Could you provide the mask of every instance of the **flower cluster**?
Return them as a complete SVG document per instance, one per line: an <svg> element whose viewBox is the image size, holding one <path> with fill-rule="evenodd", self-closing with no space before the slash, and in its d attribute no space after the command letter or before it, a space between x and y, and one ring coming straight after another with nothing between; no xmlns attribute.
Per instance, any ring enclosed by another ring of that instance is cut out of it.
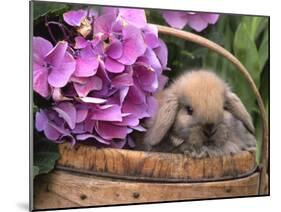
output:
<svg viewBox="0 0 281 212"><path fill-rule="evenodd" d="M163 11L162 15L166 22L171 26L175 28L182 29L187 25L188 25L193 29L198 32L200 32L206 28L207 28L208 24L215 24L220 16L218 14L206 13L185 12L175 11Z"/></svg>
<svg viewBox="0 0 281 212"><path fill-rule="evenodd" d="M43 132L47 138L55 142L61 142L66 139L70 139L74 144L78 141L90 141L97 145L105 145L118 148L122 148L130 139L128 135L134 130L142 131L146 130L140 124L140 120L152 116L156 108L156 102L153 95L162 85L163 77L162 72L167 67L167 49L165 44L158 36L158 32L156 27L147 23L144 10L136 9L112 8L104 8L100 14L91 9L86 10L68 11L63 16L65 26L70 32L66 38L53 44L49 41L41 37L33 37L33 88L36 93L53 102L51 108L41 109L36 113L35 122L36 129Z"/></svg>

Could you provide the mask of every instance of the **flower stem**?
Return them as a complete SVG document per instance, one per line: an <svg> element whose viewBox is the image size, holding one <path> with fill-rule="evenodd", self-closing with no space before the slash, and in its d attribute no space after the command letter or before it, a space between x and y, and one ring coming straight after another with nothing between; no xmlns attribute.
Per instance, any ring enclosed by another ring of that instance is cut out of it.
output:
<svg viewBox="0 0 281 212"><path fill-rule="evenodd" d="M57 40L56 40L54 35L48 23L48 20L46 15L45 18L45 26L47 27L49 34L51 38L54 43L57 43Z"/></svg>
<svg viewBox="0 0 281 212"><path fill-rule="evenodd" d="M53 21L49 21L48 24L51 24L59 26L59 27L63 34L64 35L64 39L67 40L68 40L69 37L67 33L66 34L66 30L67 30L69 34L69 30L61 23Z"/></svg>
<svg viewBox="0 0 281 212"><path fill-rule="evenodd" d="M87 10L87 17L89 17L90 13L90 7L88 5Z"/></svg>

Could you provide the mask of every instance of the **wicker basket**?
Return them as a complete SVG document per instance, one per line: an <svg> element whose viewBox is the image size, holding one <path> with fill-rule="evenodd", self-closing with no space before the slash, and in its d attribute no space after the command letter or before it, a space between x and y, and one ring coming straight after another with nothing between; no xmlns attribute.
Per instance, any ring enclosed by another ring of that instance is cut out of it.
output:
<svg viewBox="0 0 281 212"><path fill-rule="evenodd" d="M181 154L146 152L106 148L100 149L91 146L79 145L73 148L68 144L59 145L60 157L57 163L57 169L49 175L41 177L35 184L35 208L49 208L74 207L117 204L172 201L176 200L207 199L227 197L268 195L268 179L267 175L268 163L268 127L264 105L255 83L246 69L231 53L215 43L198 35L192 33L158 25L159 33L170 35L195 43L214 51L224 57L236 66L237 70L241 72L248 82L257 100L263 125L262 156L260 164L256 164L255 153L245 151L233 156L228 156L215 158L193 159Z"/></svg>

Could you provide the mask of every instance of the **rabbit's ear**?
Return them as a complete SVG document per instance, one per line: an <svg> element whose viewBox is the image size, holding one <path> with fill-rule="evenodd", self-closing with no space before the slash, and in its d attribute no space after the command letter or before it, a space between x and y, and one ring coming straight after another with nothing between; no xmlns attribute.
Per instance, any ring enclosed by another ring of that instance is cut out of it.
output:
<svg viewBox="0 0 281 212"><path fill-rule="evenodd" d="M233 114L234 117L241 121L244 125L250 132L254 134L255 129L254 128L250 114L247 111L245 107L242 102L236 94L235 94L228 88L226 92L226 97L225 106L228 111Z"/></svg>
<svg viewBox="0 0 281 212"><path fill-rule="evenodd" d="M156 114L155 115L153 122L151 126L146 133L144 140L145 143L149 145L156 145L160 143L161 141L165 136L171 127L174 122L176 114L177 114L178 106L178 101L175 95L171 94L170 92L166 91L161 97L158 101L158 110Z"/></svg>

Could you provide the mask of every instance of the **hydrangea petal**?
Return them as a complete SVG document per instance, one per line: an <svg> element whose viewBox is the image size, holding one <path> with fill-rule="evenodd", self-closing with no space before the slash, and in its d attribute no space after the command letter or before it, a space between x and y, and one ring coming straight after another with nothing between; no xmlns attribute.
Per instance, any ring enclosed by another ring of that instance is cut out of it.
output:
<svg viewBox="0 0 281 212"><path fill-rule="evenodd" d="M116 105L104 105L106 106L101 106L95 111L91 117L91 119L102 121L121 121L122 119L121 110L120 106Z"/></svg>
<svg viewBox="0 0 281 212"><path fill-rule="evenodd" d="M92 43L92 50L95 55L103 55L105 54L105 50L103 40L102 42L101 38L97 37L93 40L92 39L91 45Z"/></svg>
<svg viewBox="0 0 281 212"><path fill-rule="evenodd" d="M85 128L84 127L84 123L77 123L75 127L71 132L75 134L81 134L86 132Z"/></svg>
<svg viewBox="0 0 281 212"><path fill-rule="evenodd" d="M82 122L86 119L88 114L88 110L86 109L77 109L76 123L81 123Z"/></svg>
<svg viewBox="0 0 281 212"><path fill-rule="evenodd" d="M76 141L74 137L70 134L65 134L67 135L62 135L57 142L58 143L62 143L66 141L70 142L72 146L73 147L76 143Z"/></svg>
<svg viewBox="0 0 281 212"><path fill-rule="evenodd" d="M96 74L98 65L98 61L96 57L92 57L94 58L79 58L76 60L77 64L75 72L75 76L80 77L87 77L92 76Z"/></svg>
<svg viewBox="0 0 281 212"><path fill-rule="evenodd" d="M35 126L38 131L43 131L45 127L48 122L48 118L44 111L42 110L38 111L40 112L36 112L35 119Z"/></svg>
<svg viewBox="0 0 281 212"><path fill-rule="evenodd" d="M57 118L58 118L57 114L58 113L53 110L46 110L46 113L48 117L48 119L52 121L56 119Z"/></svg>
<svg viewBox="0 0 281 212"><path fill-rule="evenodd" d="M140 132L144 132L148 130L146 129L140 125L137 126L132 126L131 128Z"/></svg>
<svg viewBox="0 0 281 212"><path fill-rule="evenodd" d="M55 102L65 101L72 100L72 98L69 98L63 95L62 93L62 89L60 88L53 88L52 97Z"/></svg>
<svg viewBox="0 0 281 212"><path fill-rule="evenodd" d="M155 115L158 108L158 104L155 98L156 97L150 96L148 96L147 99L148 111L147 109L148 114L152 117Z"/></svg>
<svg viewBox="0 0 281 212"><path fill-rule="evenodd" d="M70 135L70 134L69 130L64 128L63 126L59 126L56 124L52 122L48 122L48 126L49 125L63 136L64 135Z"/></svg>
<svg viewBox="0 0 281 212"><path fill-rule="evenodd" d="M118 13L118 8L114 7L106 6L107 7L103 7L101 11L103 11L100 13L104 15L105 14L114 14L116 17Z"/></svg>
<svg viewBox="0 0 281 212"><path fill-rule="evenodd" d="M70 128L70 129L74 129L76 121L76 110L72 103L67 102L63 102L58 105L58 106L52 108L59 114L60 117L64 119Z"/></svg>
<svg viewBox="0 0 281 212"><path fill-rule="evenodd" d="M133 79L131 75L132 74L126 73L122 73L124 74L121 74L117 76L112 79L112 86L118 88L126 86L132 86L134 84Z"/></svg>
<svg viewBox="0 0 281 212"><path fill-rule="evenodd" d="M108 140L115 139L125 139L129 128L120 126L112 125L112 124L108 122L98 121L96 125L96 130L99 135L103 138Z"/></svg>
<svg viewBox="0 0 281 212"><path fill-rule="evenodd" d="M124 24L123 20L117 19L112 25L112 31L116 33L121 33L124 26Z"/></svg>
<svg viewBox="0 0 281 212"><path fill-rule="evenodd" d="M33 87L34 91L35 91L39 94L44 97L48 97L50 94L50 89L48 83L48 71L47 69L43 67L41 68L36 68L34 65L33 68Z"/></svg>
<svg viewBox="0 0 281 212"><path fill-rule="evenodd" d="M168 81L168 77L164 75L160 75L158 78L159 84L157 91L162 91L167 83Z"/></svg>
<svg viewBox="0 0 281 212"><path fill-rule="evenodd" d="M64 126L62 125L58 125L52 122L49 122L49 126L50 125L60 133L63 135L69 135L70 131L69 133L69 129L64 128Z"/></svg>
<svg viewBox="0 0 281 212"><path fill-rule="evenodd" d="M163 17L167 23L171 26L175 28L181 29L184 28L187 23L188 22L186 13L185 12L169 11L165 11L161 14L163 14Z"/></svg>
<svg viewBox="0 0 281 212"><path fill-rule="evenodd" d="M105 14L96 18L94 26L94 33L96 34L101 33L107 35L109 35L110 34L112 25L116 18L115 14Z"/></svg>
<svg viewBox="0 0 281 212"><path fill-rule="evenodd" d="M58 67L52 69L48 77L48 83L54 87L64 87L68 82L71 76L74 72L75 71L76 63L73 57L67 52L65 55L63 63Z"/></svg>
<svg viewBox="0 0 281 212"><path fill-rule="evenodd" d="M109 100L110 97L113 97L111 96L118 92L118 90L117 89L112 87L112 86L109 85L111 84L108 84L104 86L103 87L101 90L97 91L92 91L91 94L93 97L102 98Z"/></svg>
<svg viewBox="0 0 281 212"><path fill-rule="evenodd" d="M77 140L86 140L90 138L95 138L93 139L101 143L109 145L110 143L110 142L103 139L98 136L96 136L92 134L80 134L82 135L78 135L76 136Z"/></svg>
<svg viewBox="0 0 281 212"><path fill-rule="evenodd" d="M89 44L89 43L85 38L81 36L77 36L76 38L75 36L75 46L74 48L78 49L82 49L88 46Z"/></svg>
<svg viewBox="0 0 281 212"><path fill-rule="evenodd" d="M65 56L68 45L69 44L65 41L59 41L56 45L46 56L46 60L51 67L59 67L63 61Z"/></svg>
<svg viewBox="0 0 281 212"><path fill-rule="evenodd" d="M57 112L54 110L49 110L48 113L49 120L55 125L58 126L64 126L65 124L65 120L59 116ZM51 114L55 115L54 116L54 118L51 118L52 115ZM66 130L64 127L63 128ZM61 132L64 133L66 132ZM59 129L58 131L60 131Z"/></svg>
<svg viewBox="0 0 281 212"><path fill-rule="evenodd" d="M97 56L93 54L92 48L93 47L89 46L81 50L80 55L77 59L76 62L77 62L76 69L74 75L78 77L85 77L92 76L96 74L99 63Z"/></svg>
<svg viewBox="0 0 281 212"><path fill-rule="evenodd" d="M218 21L219 17L219 14L205 13L201 13L200 15L207 23L214 24Z"/></svg>
<svg viewBox="0 0 281 212"><path fill-rule="evenodd" d="M108 100L105 99L93 97L81 97L79 98L82 102L87 103L101 104L104 103Z"/></svg>
<svg viewBox="0 0 281 212"><path fill-rule="evenodd" d="M126 98L123 104L122 111L124 113L131 113L133 114L140 119L147 117L151 117L150 116L147 112L147 105L145 103L141 104L137 104L131 103L133 102L127 99Z"/></svg>
<svg viewBox="0 0 281 212"><path fill-rule="evenodd" d="M86 16L87 15L87 11L83 10L79 10L75 11L70 11L63 14L64 21L68 24L72 26L80 26L82 21Z"/></svg>
<svg viewBox="0 0 281 212"><path fill-rule="evenodd" d="M134 26L140 28L144 27L147 23L145 12L145 10L141 9L136 9L120 8L119 10L119 14L125 21Z"/></svg>
<svg viewBox="0 0 281 212"><path fill-rule="evenodd" d="M138 81L141 87L144 91L153 92L154 92L157 90L158 86L158 82L157 73L151 68L146 67L142 65L135 65L134 67L135 73L138 79Z"/></svg>
<svg viewBox="0 0 281 212"><path fill-rule="evenodd" d="M138 117L133 114L129 114L131 115L128 115L122 118L122 121L118 122L114 122L115 125L124 126L130 126L130 127L139 125L139 121Z"/></svg>
<svg viewBox="0 0 281 212"><path fill-rule="evenodd" d="M105 65L103 61L99 61L99 66L97 71L96 76L99 76L102 80L104 85L111 83L111 79L110 79L106 70L105 69Z"/></svg>
<svg viewBox="0 0 281 212"><path fill-rule="evenodd" d="M85 84L75 83L74 82L74 87L77 93L80 97L84 97L88 95L90 91L97 90L101 90L102 88L102 81L99 77L93 76L95 77L88 78Z"/></svg>
<svg viewBox="0 0 281 212"><path fill-rule="evenodd" d="M148 24L143 28L144 32L148 33L152 33L153 34L157 37L158 37L158 29L156 25L154 24Z"/></svg>
<svg viewBox="0 0 281 212"><path fill-rule="evenodd" d="M85 125L84 123L84 128L86 132L93 133L94 127L95 129L96 121L94 120L92 120L88 118L84 121Z"/></svg>
<svg viewBox="0 0 281 212"><path fill-rule="evenodd" d="M107 71L114 73L119 73L123 72L125 67L124 65L120 63L115 60L112 59L108 57L105 60L105 67Z"/></svg>
<svg viewBox="0 0 281 212"><path fill-rule="evenodd" d="M159 59L163 69L165 69L167 67L168 57L168 50L166 44L162 41L164 40L159 39L159 45L160 43L159 47L155 48L154 51Z"/></svg>
<svg viewBox="0 0 281 212"><path fill-rule="evenodd" d="M126 139L121 139L123 140L119 140L117 141L115 140L110 143L110 147L114 148L121 149L125 146L127 142Z"/></svg>
<svg viewBox="0 0 281 212"><path fill-rule="evenodd" d="M131 65L136 61L139 56L143 55L146 49L146 45L144 41L143 37L140 30L137 28L130 25L123 29L124 42L123 43L123 53L121 57L121 58L118 59L119 62L126 65Z"/></svg>
<svg viewBox="0 0 281 212"><path fill-rule="evenodd" d="M122 44L119 40L115 40L115 41L111 43L109 47L108 47L106 52L108 56L109 56L114 59L116 59L120 58L123 52L122 45Z"/></svg>
<svg viewBox="0 0 281 212"><path fill-rule="evenodd" d="M120 90L119 94L120 98L120 104L124 104L123 103L128 93L129 89L129 87L125 87L121 89Z"/></svg>
<svg viewBox="0 0 281 212"><path fill-rule="evenodd" d="M132 86L130 86L128 93L128 97L130 100L132 102L136 104L141 104L145 103L145 94L138 86L134 85Z"/></svg>
<svg viewBox="0 0 281 212"><path fill-rule="evenodd" d="M44 129L44 133L46 137L50 140L54 141L58 139L61 135L61 133L56 130L53 126L48 123Z"/></svg>
<svg viewBox="0 0 281 212"><path fill-rule="evenodd" d="M145 43L151 48L155 48L159 46L159 41L158 37L154 34L149 32L150 33L146 33L144 37Z"/></svg>
<svg viewBox="0 0 281 212"><path fill-rule="evenodd" d="M33 62L37 62L34 59L39 58L43 58L45 56L52 50L53 46L49 41L41 37L33 37L32 44L33 53Z"/></svg>
<svg viewBox="0 0 281 212"><path fill-rule="evenodd" d="M91 8L87 11L88 13L88 17L97 17L99 15L97 10L93 8Z"/></svg>
<svg viewBox="0 0 281 212"><path fill-rule="evenodd" d="M203 19L202 18L199 13L194 15L189 15L188 18L188 24L190 27L198 32L200 32L208 26L208 23Z"/></svg>
<svg viewBox="0 0 281 212"><path fill-rule="evenodd" d="M139 62L141 62L145 64L145 65L149 67L149 66L156 70L159 76L162 71L162 66L159 59L156 54L151 48L147 48L146 52L145 52L144 56L142 56L138 59L136 65Z"/></svg>

